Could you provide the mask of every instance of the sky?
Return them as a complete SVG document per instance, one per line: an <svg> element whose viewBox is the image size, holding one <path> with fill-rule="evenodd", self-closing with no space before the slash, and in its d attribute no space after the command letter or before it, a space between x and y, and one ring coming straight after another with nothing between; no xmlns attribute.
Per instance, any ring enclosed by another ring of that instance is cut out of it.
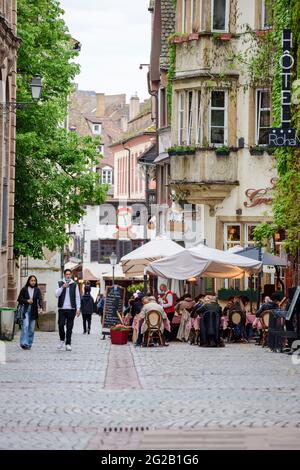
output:
<svg viewBox="0 0 300 470"><path fill-rule="evenodd" d="M82 44L81 52L77 60L81 67L81 73L74 79L80 90L91 90L107 94L127 93L127 101L136 92L141 100L149 97L147 90L147 75L148 68L138 69L141 63L149 63L150 57L151 35L151 17L148 10L149 0L60 0L61 6L65 12L64 19L72 36Z"/></svg>

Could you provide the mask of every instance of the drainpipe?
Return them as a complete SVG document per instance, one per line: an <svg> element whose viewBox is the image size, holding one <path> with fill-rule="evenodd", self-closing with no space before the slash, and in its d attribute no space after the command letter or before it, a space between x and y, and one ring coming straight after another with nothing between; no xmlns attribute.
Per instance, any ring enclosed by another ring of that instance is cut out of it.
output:
<svg viewBox="0 0 300 470"><path fill-rule="evenodd" d="M131 162L131 149L124 146L123 142L122 144L123 148L128 151L128 200L130 199L131 193L130 188L130 184Z"/></svg>

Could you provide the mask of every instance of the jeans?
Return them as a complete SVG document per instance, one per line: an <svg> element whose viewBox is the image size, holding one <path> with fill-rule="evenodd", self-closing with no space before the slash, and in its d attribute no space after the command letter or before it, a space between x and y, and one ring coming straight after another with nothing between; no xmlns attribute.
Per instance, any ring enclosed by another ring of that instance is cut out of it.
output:
<svg viewBox="0 0 300 470"><path fill-rule="evenodd" d="M90 314L82 314L83 324L83 329L86 334L87 328L87 324L88 326L88 331L90 331L91 327L91 323L92 315Z"/></svg>
<svg viewBox="0 0 300 470"><path fill-rule="evenodd" d="M59 332L60 340L64 342L66 337L66 345L71 345L71 339L75 316L75 309L59 309L59 316L58 320ZM66 334L65 331L65 323L66 325Z"/></svg>
<svg viewBox="0 0 300 470"><path fill-rule="evenodd" d="M31 313L32 307L30 304L25 314L25 318L23 320L22 328L20 338L20 345L23 346L28 346L30 349L33 343L34 335L36 320L32 320L31 317Z"/></svg>

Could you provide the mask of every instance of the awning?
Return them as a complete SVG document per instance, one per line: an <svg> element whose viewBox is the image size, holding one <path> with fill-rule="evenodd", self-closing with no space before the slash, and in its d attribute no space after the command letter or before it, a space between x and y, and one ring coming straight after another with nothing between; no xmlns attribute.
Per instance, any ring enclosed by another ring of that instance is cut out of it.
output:
<svg viewBox="0 0 300 470"><path fill-rule="evenodd" d="M69 261L70 262L65 263L64 268L64 269L68 269L72 271L79 267L80 265L81 267L81 263L77 263Z"/></svg>
<svg viewBox="0 0 300 470"><path fill-rule="evenodd" d="M173 256L169 256L161 260L153 262L146 268L146 272L162 277L170 279L185 280L192 277L234 278L240 278L247 274L258 273L261 269L262 264L261 262L212 248L199 244L198 246L183 250Z"/></svg>
<svg viewBox="0 0 300 470"><path fill-rule="evenodd" d="M159 163L170 158L168 153L167 153L163 152L165 153L160 153L154 161L154 163Z"/></svg>
<svg viewBox="0 0 300 470"><path fill-rule="evenodd" d="M268 252L262 252L262 261L263 265L268 266L279 266L286 267L287 265L287 261L286 257L280 257ZM255 260L259 260L259 248L257 247L248 247L246 248L240 248L240 250L236 250L235 252L237 255L246 257Z"/></svg>

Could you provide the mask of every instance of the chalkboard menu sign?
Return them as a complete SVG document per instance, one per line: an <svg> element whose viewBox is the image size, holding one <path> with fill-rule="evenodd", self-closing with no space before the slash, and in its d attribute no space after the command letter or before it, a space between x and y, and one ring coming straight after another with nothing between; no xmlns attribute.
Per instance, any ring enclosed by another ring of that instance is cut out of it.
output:
<svg viewBox="0 0 300 470"><path fill-rule="evenodd" d="M104 312L102 326L102 331L103 335L110 334L110 327L116 325L114 324L120 323L120 317L123 312L124 308L125 294L125 290L123 287L115 285L115 286L106 286L105 297Z"/></svg>
<svg viewBox="0 0 300 470"><path fill-rule="evenodd" d="M293 314L296 309L299 308L300 296L300 286L297 286L297 287L286 315L286 320L291 320Z"/></svg>

